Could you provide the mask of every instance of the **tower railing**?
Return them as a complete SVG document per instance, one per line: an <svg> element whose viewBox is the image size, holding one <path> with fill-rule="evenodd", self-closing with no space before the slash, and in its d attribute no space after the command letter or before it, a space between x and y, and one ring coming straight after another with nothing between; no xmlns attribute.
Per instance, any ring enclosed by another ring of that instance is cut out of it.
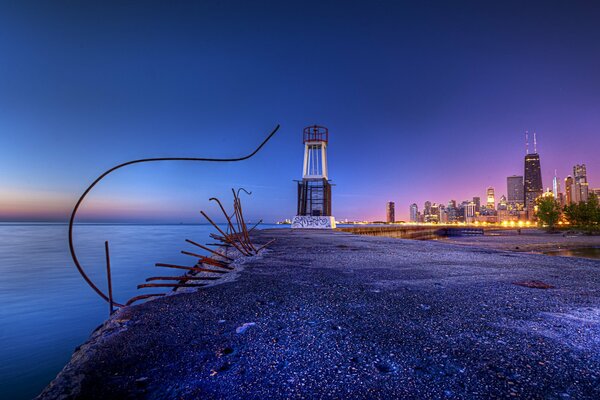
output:
<svg viewBox="0 0 600 400"><path fill-rule="evenodd" d="M328 143L328 128L322 126L315 125L304 128L303 133L303 143L312 142L323 142Z"/></svg>

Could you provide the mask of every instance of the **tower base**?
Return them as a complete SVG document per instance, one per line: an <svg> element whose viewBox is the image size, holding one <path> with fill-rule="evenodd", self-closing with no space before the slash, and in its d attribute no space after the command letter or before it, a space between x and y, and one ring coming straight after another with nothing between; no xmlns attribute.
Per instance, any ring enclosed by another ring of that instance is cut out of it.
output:
<svg viewBox="0 0 600 400"><path fill-rule="evenodd" d="M333 216L295 216L292 221L291 229L334 229L336 226L335 220Z"/></svg>

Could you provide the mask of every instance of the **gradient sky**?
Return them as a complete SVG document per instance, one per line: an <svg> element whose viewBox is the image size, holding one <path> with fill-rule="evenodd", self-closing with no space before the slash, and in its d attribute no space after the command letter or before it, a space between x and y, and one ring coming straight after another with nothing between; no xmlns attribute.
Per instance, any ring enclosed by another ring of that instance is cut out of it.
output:
<svg viewBox="0 0 600 400"><path fill-rule="evenodd" d="M163 2L23 2L0 4L0 220L65 220L78 195L96 176L113 165L133 158L171 156L226 157L243 155L253 149L278 122L283 128L256 158L240 164L220 165L173 163L129 167L104 180L85 205L81 220L187 222L201 222L197 210L211 208L205 201L214 194L228 200L228 188L243 185L254 192L245 202L249 217L273 221L294 216L297 190L293 180L302 177L302 127L316 123L330 127L329 170L334 183L333 210L337 219L384 219L386 201L395 200L399 218L407 218L409 204L484 196L487 185L495 186L498 196L506 193L506 176L523 173L524 130L537 131L545 187L550 187L555 168L562 179L576 163L586 163L591 187L600 187L600 7L597 2L372 2Z"/></svg>

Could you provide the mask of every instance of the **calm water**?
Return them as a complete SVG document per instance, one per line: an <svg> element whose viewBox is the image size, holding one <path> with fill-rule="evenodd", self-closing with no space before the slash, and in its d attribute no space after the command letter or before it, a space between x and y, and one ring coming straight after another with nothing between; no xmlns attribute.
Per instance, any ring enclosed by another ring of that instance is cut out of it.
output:
<svg viewBox="0 0 600 400"><path fill-rule="evenodd" d="M76 347L87 339L94 328L101 324L108 316L108 306L85 283L73 265L68 250L66 224L0 224L0 361L0 399L29 399L37 395L55 376L69 359ZM109 240L110 244L114 294L117 301L123 301L137 294L148 293L134 288L145 279L159 272L172 272L165 268L154 268L154 263L159 262L192 264L193 259L180 253L184 248L199 254L203 251L184 242L187 238L203 243L210 242L208 235L214 228L203 225L78 225L76 229L75 244L80 260L94 281L104 290L106 286L104 255L104 241Z"/></svg>
<svg viewBox="0 0 600 400"><path fill-rule="evenodd" d="M591 247L587 248L583 248L566 250L560 250L547 252L543 253L549 255L562 256L581 257L585 258L600 259L600 247Z"/></svg>

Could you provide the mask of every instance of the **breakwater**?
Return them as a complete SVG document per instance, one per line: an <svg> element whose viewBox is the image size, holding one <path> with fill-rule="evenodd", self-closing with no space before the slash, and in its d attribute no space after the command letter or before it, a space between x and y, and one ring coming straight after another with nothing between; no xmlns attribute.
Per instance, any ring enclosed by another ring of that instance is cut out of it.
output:
<svg viewBox="0 0 600 400"><path fill-rule="evenodd" d="M132 399L263 398L276 399L299 398L490 398L495 397L600 399L600 359L596 353L599 331L600 270L597 261L508 252L429 241L400 241L384 237L361 236L335 231L277 229L254 232L253 242L263 244L276 239L265 255L247 260L237 279L196 291L161 298L121 310L76 351L71 361L38 399L92 399L125 398ZM532 280L543 283L549 290L521 284ZM586 334L581 334L581 321L586 321Z"/></svg>
<svg viewBox="0 0 600 400"><path fill-rule="evenodd" d="M381 226L359 226L338 228L337 230L360 235L390 237L397 238L421 240L431 240L451 236L477 236L484 235L485 229L480 227L470 227L426 226L407 226L383 225ZM492 229L497 230L497 228Z"/></svg>

